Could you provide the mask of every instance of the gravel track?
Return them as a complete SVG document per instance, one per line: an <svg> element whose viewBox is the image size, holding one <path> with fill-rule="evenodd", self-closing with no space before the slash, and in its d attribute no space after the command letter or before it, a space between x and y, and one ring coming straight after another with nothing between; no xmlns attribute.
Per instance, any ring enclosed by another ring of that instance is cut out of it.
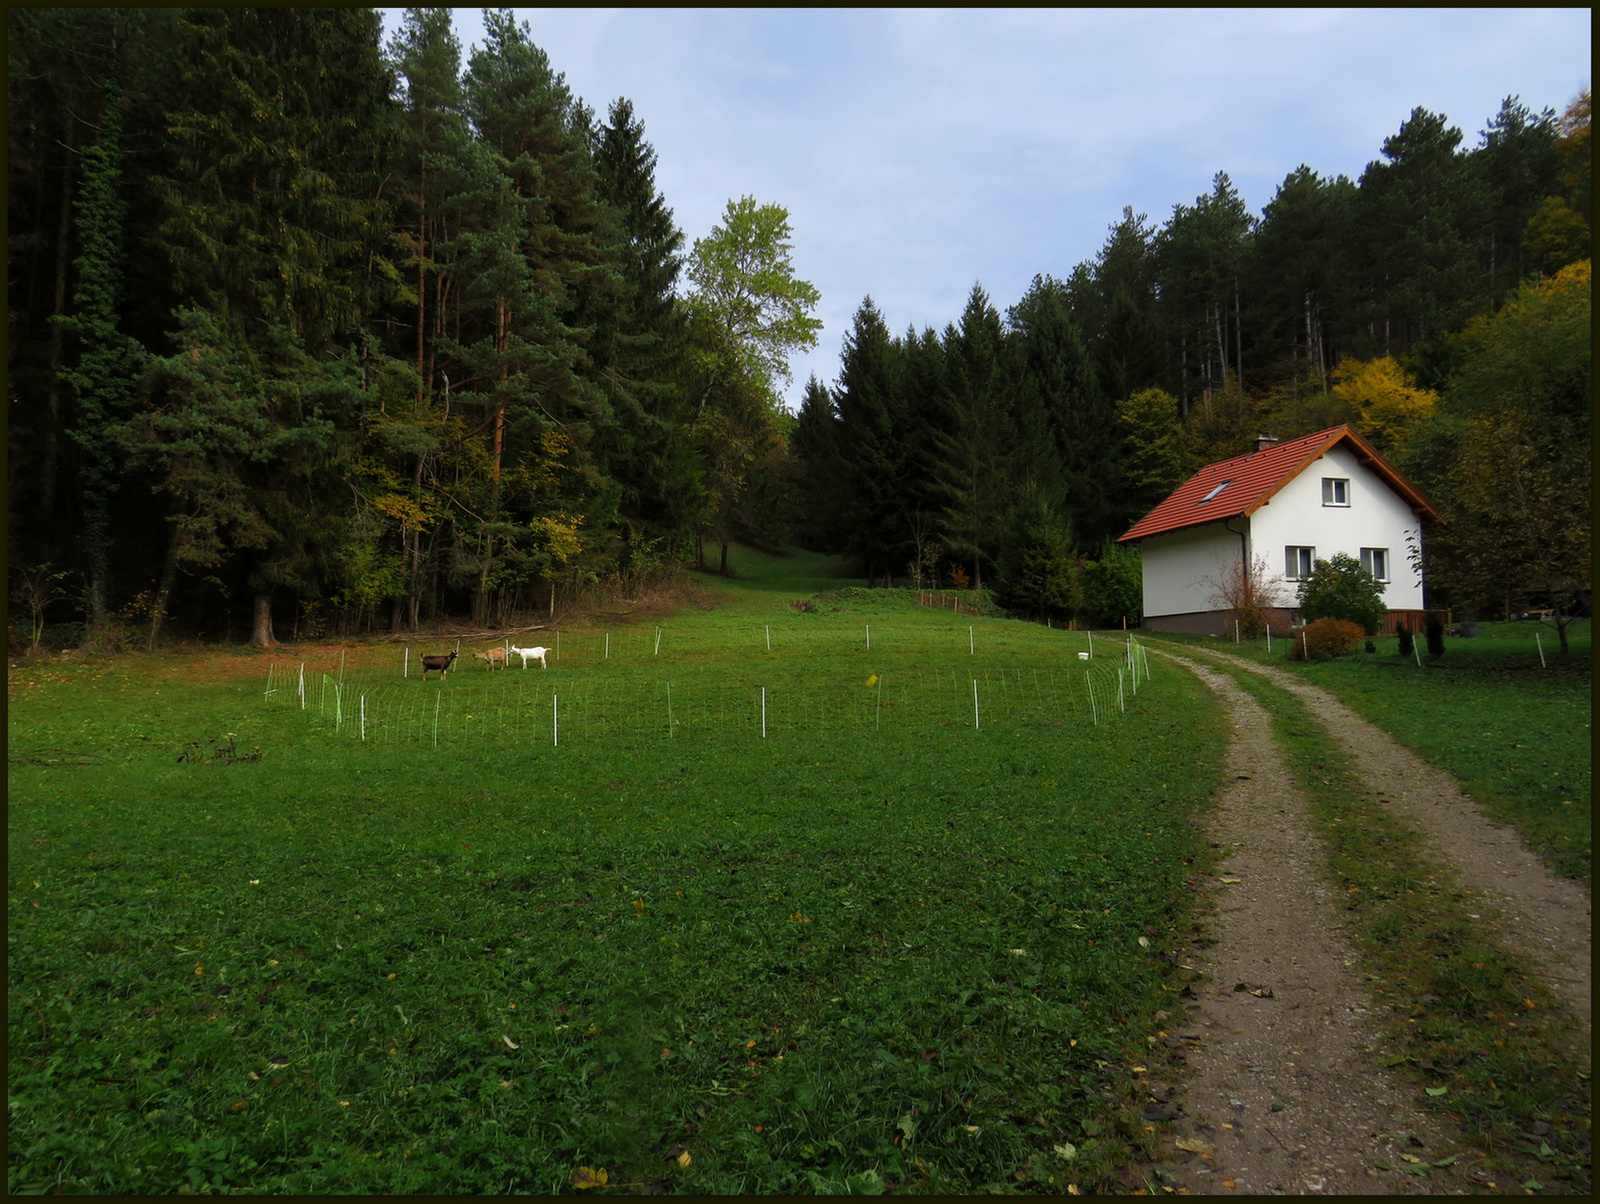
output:
<svg viewBox="0 0 1600 1204"><path fill-rule="evenodd" d="M1209 821L1211 839L1226 851L1215 872L1195 885L1215 903L1209 939L1179 954L1202 974L1185 1026L1168 1035L1190 1069L1179 1089L1156 1084L1149 1119L1172 1119L1170 1184L1191 1194L1423 1194L1449 1189L1438 1175L1424 1178L1381 1168L1458 1153L1456 1141L1411 1099L1409 1090L1379 1064L1377 1031L1361 981L1362 962L1345 929L1326 867L1326 851L1312 824L1306 798L1284 765L1264 709L1225 675L1193 661L1172 657L1220 696L1234 718L1226 764L1228 782Z"/></svg>

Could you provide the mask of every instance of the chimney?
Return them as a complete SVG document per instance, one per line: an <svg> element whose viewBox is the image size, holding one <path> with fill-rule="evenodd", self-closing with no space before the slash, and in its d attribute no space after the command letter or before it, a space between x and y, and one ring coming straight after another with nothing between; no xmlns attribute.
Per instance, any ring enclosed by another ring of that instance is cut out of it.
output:
<svg viewBox="0 0 1600 1204"><path fill-rule="evenodd" d="M1259 453L1269 447L1279 443L1277 436L1263 435L1258 435L1255 440L1255 452Z"/></svg>

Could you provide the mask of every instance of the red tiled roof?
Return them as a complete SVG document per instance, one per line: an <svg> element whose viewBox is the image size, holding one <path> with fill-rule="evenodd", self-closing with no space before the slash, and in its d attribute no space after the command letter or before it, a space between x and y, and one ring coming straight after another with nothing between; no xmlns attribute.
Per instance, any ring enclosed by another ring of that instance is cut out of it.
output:
<svg viewBox="0 0 1600 1204"><path fill-rule="evenodd" d="M1342 443L1348 445L1358 459L1389 485L1424 522L1438 520L1437 509L1368 443L1345 425L1205 466L1123 535L1118 542L1135 541L1159 534L1252 514L1323 454ZM1220 485L1225 486L1209 500L1203 500Z"/></svg>

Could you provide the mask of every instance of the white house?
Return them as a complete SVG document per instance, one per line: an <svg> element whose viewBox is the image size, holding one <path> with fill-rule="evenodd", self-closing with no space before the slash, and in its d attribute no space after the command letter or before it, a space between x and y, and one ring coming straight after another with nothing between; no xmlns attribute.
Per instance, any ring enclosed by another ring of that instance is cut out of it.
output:
<svg viewBox="0 0 1600 1204"><path fill-rule="evenodd" d="M1244 567L1265 563L1269 587L1276 585L1279 605L1268 609L1274 620L1290 622L1296 608L1299 581L1309 574L1315 561L1342 551L1357 559L1384 584L1390 624L1403 619L1415 630L1421 625L1424 604L1422 581L1410 551L1421 547L1423 526L1440 519L1434 506L1368 443L1345 425L1287 442L1259 439L1256 452L1205 466L1118 540L1140 545L1143 568L1144 623L1152 629L1222 635L1230 632L1229 605L1220 586Z"/></svg>

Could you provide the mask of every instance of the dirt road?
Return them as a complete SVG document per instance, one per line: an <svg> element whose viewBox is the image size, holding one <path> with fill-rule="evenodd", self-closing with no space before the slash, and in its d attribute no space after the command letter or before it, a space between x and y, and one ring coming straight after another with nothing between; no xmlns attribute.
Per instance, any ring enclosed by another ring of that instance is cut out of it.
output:
<svg viewBox="0 0 1600 1204"><path fill-rule="evenodd" d="M1154 1084L1150 1119L1174 1121L1169 1185L1196 1194L1428 1194L1463 1190L1449 1171L1419 1177L1390 1168L1444 1160L1461 1151L1458 1139L1419 1106L1415 1088L1382 1068L1359 952L1347 935L1328 875L1326 853L1301 793L1272 738L1270 719L1258 704L1199 650L1183 649L1183 655L1162 651L1218 693L1233 716L1226 788L1210 821L1212 841L1225 852L1217 870L1197 887L1216 902L1206 941L1183 954L1201 974L1190 1016L1168 1039L1181 1045L1189 1071L1181 1084ZM1582 887L1556 878L1509 831L1491 825L1452 780L1318 688L1280 671L1225 657L1231 667L1261 673L1295 694L1350 753L1364 787L1425 839L1424 851L1482 901L1479 914L1503 942L1525 954L1587 1024L1590 1014L1590 904Z"/></svg>

